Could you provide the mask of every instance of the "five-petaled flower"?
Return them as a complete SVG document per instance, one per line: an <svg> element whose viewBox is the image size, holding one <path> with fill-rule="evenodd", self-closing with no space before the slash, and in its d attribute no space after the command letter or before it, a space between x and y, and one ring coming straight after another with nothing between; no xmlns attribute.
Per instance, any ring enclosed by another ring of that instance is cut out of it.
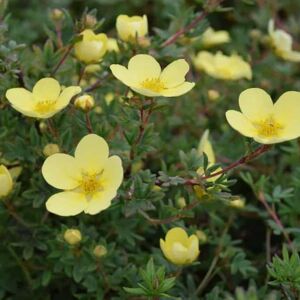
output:
<svg viewBox="0 0 300 300"><path fill-rule="evenodd" d="M189 237L185 231L185 230L179 227L175 227L168 231L165 238L165 242L163 239L160 239L160 246L162 251L167 259L172 263L176 265L185 265L190 264L196 260L200 252L199 249L199 242L198 237L194 234Z"/></svg>
<svg viewBox="0 0 300 300"><path fill-rule="evenodd" d="M128 68L117 64L112 64L110 68L114 76L134 91L146 96L153 97L161 96L168 97L173 97L182 95L188 92L194 87L194 83L185 81L185 76L189 70L189 64L182 58L171 63L162 70L159 64L154 57L144 54L139 54L131 58L128 64Z"/></svg>
<svg viewBox="0 0 300 300"><path fill-rule="evenodd" d="M45 119L51 117L63 109L69 104L72 97L81 92L81 88L78 86L72 86L62 89L58 81L52 78L43 78L36 83L33 88L32 93L24 88L12 88L6 91L6 97L9 101L14 109L26 116L41 119Z"/></svg>
<svg viewBox="0 0 300 300"><path fill-rule="evenodd" d="M117 156L109 156L109 149L106 141L102 138L94 134L89 134L80 141L75 151L75 157L66 154L60 153L55 154L47 158L44 163L42 169L42 173L46 181L55 188L62 189L65 191L53 195L47 200L46 205L48 211L61 216L71 216L76 215L82 212L93 215L109 207L113 198L116 196L117 190L121 184L123 179L123 171L121 159Z"/></svg>
<svg viewBox="0 0 300 300"><path fill-rule="evenodd" d="M251 88L241 92L239 99L240 112L233 110L226 111L226 116L227 120L232 127L243 135L249 137L262 144L271 144L278 143L297 138L300 136L300 124L299 120L300 112L300 92L290 91L283 93L274 105L271 98L264 90L257 88Z"/></svg>

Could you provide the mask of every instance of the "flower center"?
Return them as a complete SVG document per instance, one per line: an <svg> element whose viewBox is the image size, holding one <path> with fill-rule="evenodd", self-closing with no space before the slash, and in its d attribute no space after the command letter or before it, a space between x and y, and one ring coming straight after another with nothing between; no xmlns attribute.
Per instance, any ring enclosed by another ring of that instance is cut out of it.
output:
<svg viewBox="0 0 300 300"><path fill-rule="evenodd" d="M35 111L42 114L47 113L53 110L55 110L54 109L56 102L55 100L45 100L43 101L39 101L35 106Z"/></svg>
<svg viewBox="0 0 300 300"><path fill-rule="evenodd" d="M163 82L158 78L148 78L141 82L141 86L146 89L148 89L155 92L159 92L166 88Z"/></svg>
<svg viewBox="0 0 300 300"><path fill-rule="evenodd" d="M84 194L85 193L87 195L93 194L101 189L101 182L99 179L99 175L95 174L90 174L88 175L84 174L82 178L81 185L82 186L80 186Z"/></svg>
<svg viewBox="0 0 300 300"><path fill-rule="evenodd" d="M254 124L257 129L258 133L259 136L264 137L277 137L279 134L280 130L284 129L283 128L283 127L280 123L276 122L272 116L270 116L270 117L262 121L258 122Z"/></svg>

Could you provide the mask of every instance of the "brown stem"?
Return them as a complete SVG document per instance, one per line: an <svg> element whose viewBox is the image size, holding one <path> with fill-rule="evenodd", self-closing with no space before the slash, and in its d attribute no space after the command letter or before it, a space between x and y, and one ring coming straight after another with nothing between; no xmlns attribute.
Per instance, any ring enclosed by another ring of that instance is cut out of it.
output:
<svg viewBox="0 0 300 300"><path fill-rule="evenodd" d="M270 207L266 200L264 193L261 191L259 191L257 197L258 199L264 206L269 215L274 221L281 230L283 234L284 237L288 243L291 248L293 248L293 244L289 235L280 219L275 210Z"/></svg>
<svg viewBox="0 0 300 300"><path fill-rule="evenodd" d="M57 131L54 126L53 121L51 119L47 119L47 122L46 120L48 127L48 128L52 136L56 139L60 138L59 137L59 135Z"/></svg>
<svg viewBox="0 0 300 300"><path fill-rule="evenodd" d="M55 22L55 28L57 36L57 44L58 48L62 48L63 46L62 36L61 27L61 22L57 22L56 24Z"/></svg>
<svg viewBox="0 0 300 300"><path fill-rule="evenodd" d="M89 114L88 110L86 113L85 111L86 126L89 133L93 133L93 130Z"/></svg>
<svg viewBox="0 0 300 300"><path fill-rule="evenodd" d="M80 85L80 83L83 77L85 72L85 68L87 67L83 66L82 66L80 70L78 79L77 84L78 85Z"/></svg>
<svg viewBox="0 0 300 300"><path fill-rule="evenodd" d="M194 28L208 15L209 11L207 10L206 10L202 12L193 20L187 26L182 28L164 42L163 43L161 46L161 47L165 47L170 45L174 43L181 35L188 32L192 29ZM211 8L217 7L223 0L220 0L215 3L214 2Z"/></svg>
<svg viewBox="0 0 300 300"><path fill-rule="evenodd" d="M51 73L51 76L54 76L58 70L64 63L74 46L73 44L72 44L67 47L65 52L61 59Z"/></svg>

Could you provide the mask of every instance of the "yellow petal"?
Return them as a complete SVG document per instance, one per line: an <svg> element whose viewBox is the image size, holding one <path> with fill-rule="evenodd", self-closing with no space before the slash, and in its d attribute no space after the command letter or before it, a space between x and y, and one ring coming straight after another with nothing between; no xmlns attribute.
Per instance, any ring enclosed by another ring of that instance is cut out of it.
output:
<svg viewBox="0 0 300 300"><path fill-rule="evenodd" d="M254 122L264 119L273 113L273 103L271 98L264 90L257 88L250 88L242 92L239 97L239 105L242 112L248 119Z"/></svg>
<svg viewBox="0 0 300 300"><path fill-rule="evenodd" d="M32 93L27 90L23 88L13 88L6 91L6 97L15 109L22 113L25 111L26 112L32 112L34 108L35 102Z"/></svg>
<svg viewBox="0 0 300 300"><path fill-rule="evenodd" d="M103 184L105 188L112 189L118 189L121 184L123 180L123 170L122 163L121 159L117 156L112 156L107 159L105 164L103 168L103 171L101 175L101 180L103 180Z"/></svg>
<svg viewBox="0 0 300 300"><path fill-rule="evenodd" d="M37 82L33 88L33 91L32 91L34 98L40 101L46 101L48 100L53 101L57 99L60 93L61 89L60 85L58 81L52 78L43 78Z"/></svg>
<svg viewBox="0 0 300 300"><path fill-rule="evenodd" d="M129 72L134 74L138 78L140 82L148 78L157 78L159 77L161 72L161 68L159 64L155 59L155 58L150 55L142 54L138 54L131 58L128 64L128 68Z"/></svg>
<svg viewBox="0 0 300 300"><path fill-rule="evenodd" d="M56 105L57 109L62 109L68 105L73 96L74 96L80 93L81 92L81 88L78 86L72 86L65 88L60 95L57 101Z"/></svg>
<svg viewBox="0 0 300 300"><path fill-rule="evenodd" d="M187 62L183 59L179 59L171 63L163 69L162 74L161 72L160 78L163 82L167 88L172 88L177 86L185 82L185 77L189 70L189 66Z"/></svg>
<svg viewBox="0 0 300 300"><path fill-rule="evenodd" d="M107 161L109 153L109 149L107 144L105 140L101 137L95 134L89 134L82 138L76 148L75 153L75 157L76 161L85 172L96 173L101 172L103 168Z"/></svg>
<svg viewBox="0 0 300 300"><path fill-rule="evenodd" d="M61 153L57 153L50 156L46 159L42 167L42 173L45 180L51 185L56 188L60 189L64 189L68 190L73 189L79 186L81 177L81 174L79 166L75 159L71 156L66 154Z"/></svg>
<svg viewBox="0 0 300 300"><path fill-rule="evenodd" d="M252 137L256 135L256 130L250 121L241 113L237 111L231 110L230 110L226 112L226 116L227 120L231 127L232 127L243 135L248 137Z"/></svg>
<svg viewBox="0 0 300 300"><path fill-rule="evenodd" d="M184 229L183 229L179 227L174 227L176 228L173 228L167 232L165 240L167 245L173 244L175 242L179 242L183 244L184 245L186 245L188 240L188 236Z"/></svg>
<svg viewBox="0 0 300 300"><path fill-rule="evenodd" d="M151 97L155 97L162 96L162 94L157 92L154 92L148 89L143 88L138 86L139 87L134 86L130 86L131 89L136 92L145 96Z"/></svg>
<svg viewBox="0 0 300 300"><path fill-rule="evenodd" d="M286 51L288 52L283 52L282 54L282 58L284 58L286 60L293 62L300 62L300 52L294 51Z"/></svg>
<svg viewBox="0 0 300 300"><path fill-rule="evenodd" d="M166 97L176 97L184 94L188 92L194 87L195 83L189 82L184 82L184 83L176 87L163 90L162 95Z"/></svg>
<svg viewBox="0 0 300 300"><path fill-rule="evenodd" d="M191 235L188 240L188 262L191 263L196 260L200 252L199 249L199 240L197 236L195 235Z"/></svg>
<svg viewBox="0 0 300 300"><path fill-rule="evenodd" d="M11 191L13 187L13 181L11 175L8 170L4 165L0 165L0 197L3 197L8 195Z"/></svg>
<svg viewBox="0 0 300 300"><path fill-rule="evenodd" d="M170 253L171 260L174 264L179 265L183 265L187 263L189 259L188 249L181 244L182 243L174 242L171 247L171 255Z"/></svg>
<svg viewBox="0 0 300 300"><path fill-rule="evenodd" d="M300 112L300 92L293 91L289 91L280 96L280 97L274 105L274 119L280 123L284 127L280 137L284 138L285 136L286 140L297 138L300 134L300 124L299 120Z"/></svg>
<svg viewBox="0 0 300 300"><path fill-rule="evenodd" d="M88 206L85 208L84 213L94 215L108 208L111 204L112 199L116 196L116 191L114 190L103 190L103 191L95 193L91 199L89 201Z"/></svg>
<svg viewBox="0 0 300 300"><path fill-rule="evenodd" d="M205 130L200 140L198 148L198 152L201 156L204 152L207 156L208 160L209 163L214 164L216 160L215 157L215 156L211 142L209 140L209 129Z"/></svg>
<svg viewBox="0 0 300 300"><path fill-rule="evenodd" d="M123 66L117 64L113 64L109 66L114 76L119 80L125 84L125 85L130 86L137 84L138 80L137 76L133 73L129 72L127 68Z"/></svg>
<svg viewBox="0 0 300 300"><path fill-rule="evenodd" d="M47 200L46 205L47 210L52 213L61 216L73 216L83 212L87 205L87 201L84 195L83 194L69 191L65 192L61 192L53 195Z"/></svg>

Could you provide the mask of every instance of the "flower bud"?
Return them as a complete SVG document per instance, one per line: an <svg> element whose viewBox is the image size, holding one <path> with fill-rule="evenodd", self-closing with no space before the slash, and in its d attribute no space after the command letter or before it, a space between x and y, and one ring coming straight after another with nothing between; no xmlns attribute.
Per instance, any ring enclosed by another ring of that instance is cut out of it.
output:
<svg viewBox="0 0 300 300"><path fill-rule="evenodd" d="M193 186L193 189L198 199L200 199L205 195L207 194L206 190L201 186L200 185L197 185Z"/></svg>
<svg viewBox="0 0 300 300"><path fill-rule="evenodd" d="M152 190L152 191L157 192L161 191L163 189L158 185L153 185Z"/></svg>
<svg viewBox="0 0 300 300"><path fill-rule="evenodd" d="M117 40L113 38L108 38L107 46L107 50L110 52L114 52L113 51L117 53L120 51L118 45Z"/></svg>
<svg viewBox="0 0 300 300"><path fill-rule="evenodd" d="M51 18L53 22L60 21L62 21L64 18L64 14L62 10L57 8L55 8L51 10L50 14L50 18Z"/></svg>
<svg viewBox="0 0 300 300"><path fill-rule="evenodd" d="M183 208L186 206L186 201L184 197L179 197L177 200L177 206L182 209Z"/></svg>
<svg viewBox="0 0 300 300"><path fill-rule="evenodd" d="M146 15L140 16L134 16L130 17L126 15L118 15L116 23L116 27L119 38L126 42L135 42L136 38L140 38L145 36L148 32L148 22L147 17Z"/></svg>
<svg viewBox="0 0 300 300"><path fill-rule="evenodd" d="M262 32L260 30L256 29L252 29L249 34L251 38L256 39L260 39L262 36Z"/></svg>
<svg viewBox="0 0 300 300"><path fill-rule="evenodd" d="M87 74L92 74L97 72L101 70L101 66L98 64L89 64L91 65L87 65L84 70L84 73Z"/></svg>
<svg viewBox="0 0 300 300"><path fill-rule="evenodd" d="M81 33L82 37L82 40L74 44L75 55L77 59L87 64L95 63L99 61L104 55L106 53L107 47L107 38L106 34L100 33L102 34L96 34L91 30L90 29L86 29Z"/></svg>
<svg viewBox="0 0 300 300"><path fill-rule="evenodd" d="M93 251L94 256L97 256L95 257L100 258L106 255L107 253L107 248L105 246L101 245L97 245L97 247L96 245Z"/></svg>
<svg viewBox="0 0 300 300"><path fill-rule="evenodd" d="M219 92L217 90L211 89L209 90L208 91L208 99L212 101L216 101L220 96Z"/></svg>
<svg viewBox="0 0 300 300"><path fill-rule="evenodd" d="M207 242L207 236L204 231L201 230L197 230L196 233L197 237L198 237L200 245L201 244L206 244Z"/></svg>
<svg viewBox="0 0 300 300"><path fill-rule="evenodd" d="M101 106L97 106L94 108L94 112L98 114L100 114L104 111L103 110Z"/></svg>
<svg viewBox="0 0 300 300"><path fill-rule="evenodd" d="M13 181L10 173L7 168L3 165L0 165L0 198L3 197L7 196L12 190L13 186Z"/></svg>
<svg viewBox="0 0 300 300"><path fill-rule="evenodd" d="M70 245L74 245L78 244L82 240L82 236L80 231L77 229L67 229L64 234L64 240Z"/></svg>
<svg viewBox="0 0 300 300"><path fill-rule="evenodd" d="M39 124L39 128L42 133L46 132L47 130L47 124L43 121L42 120Z"/></svg>
<svg viewBox="0 0 300 300"><path fill-rule="evenodd" d="M87 14L85 18L85 27L88 28L92 28L97 24L97 20L96 17L90 14Z"/></svg>
<svg viewBox="0 0 300 300"><path fill-rule="evenodd" d="M245 207L245 200L239 197L235 199L230 201L229 204L232 207L240 209Z"/></svg>
<svg viewBox="0 0 300 300"><path fill-rule="evenodd" d="M93 97L87 94L85 94L76 98L74 104L76 105L74 106L83 110L83 111L87 111L94 107L95 102Z"/></svg>
<svg viewBox="0 0 300 300"><path fill-rule="evenodd" d="M43 154L47 157L60 152L60 149L58 145L56 144L50 143L46 145L43 149Z"/></svg>

